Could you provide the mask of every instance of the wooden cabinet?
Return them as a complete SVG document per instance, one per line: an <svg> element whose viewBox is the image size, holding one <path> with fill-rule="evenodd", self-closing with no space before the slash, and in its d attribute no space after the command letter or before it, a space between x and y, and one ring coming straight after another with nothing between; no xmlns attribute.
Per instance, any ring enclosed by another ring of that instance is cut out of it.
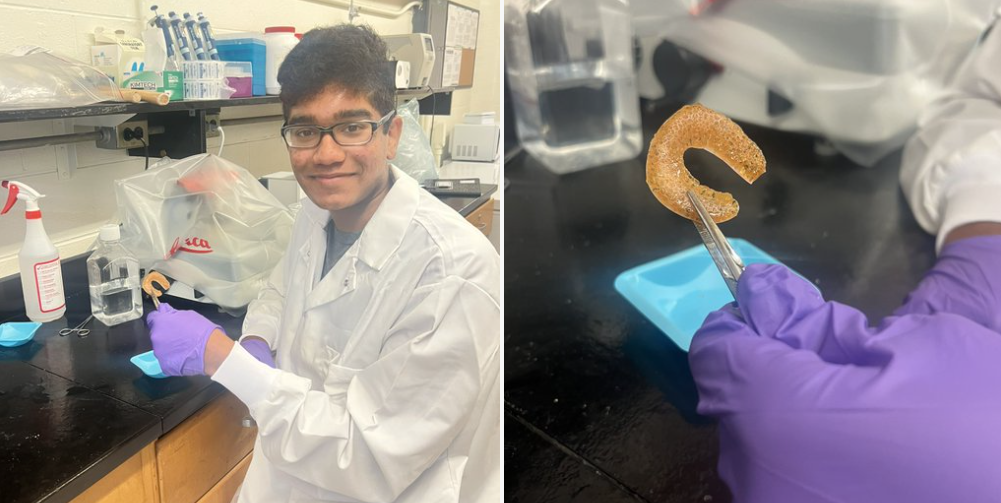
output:
<svg viewBox="0 0 1001 503"><path fill-rule="evenodd" d="M114 470L71 501L73 503L161 503L157 482L155 451L154 444L149 444L138 453L123 463Z"/></svg>
<svg viewBox="0 0 1001 503"><path fill-rule="evenodd" d="M491 200L488 200L487 202L481 205L468 215L466 216L466 220L473 224L477 229L481 231L484 235L489 236L491 231L493 216L493 205Z"/></svg>
<svg viewBox="0 0 1001 503"><path fill-rule="evenodd" d="M247 408L231 393L226 392L223 396L213 401L168 433L142 450L74 499L72 503L228 503L242 482L248 468L257 431L256 427L243 427L242 422L248 414Z"/></svg>
<svg viewBox="0 0 1001 503"><path fill-rule="evenodd" d="M219 482L251 452L256 434L256 427L242 427L241 422L248 415L247 408L232 394L227 392L165 435L156 441L156 457L159 486L162 501L173 503L195 503Z"/></svg>
<svg viewBox="0 0 1001 503"><path fill-rule="evenodd" d="M211 489L197 502L199 503L230 503L233 497L246 475L253 453L249 454L231 470Z"/></svg>

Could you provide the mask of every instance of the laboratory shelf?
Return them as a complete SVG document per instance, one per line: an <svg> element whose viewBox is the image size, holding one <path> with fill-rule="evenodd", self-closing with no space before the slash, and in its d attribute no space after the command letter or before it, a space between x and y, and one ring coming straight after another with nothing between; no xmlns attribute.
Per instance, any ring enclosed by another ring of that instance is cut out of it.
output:
<svg viewBox="0 0 1001 503"><path fill-rule="evenodd" d="M86 106L0 111L0 123L40 120L48 120L95 116L121 114L141 114L186 111L213 110L227 107L276 104L281 102L277 96L263 96L257 97L210 100L173 101L163 106L147 103L104 102Z"/></svg>
<svg viewBox="0 0 1001 503"><path fill-rule="evenodd" d="M0 111L0 123L60 119L121 114L143 114L186 111L217 110L222 108L261 105L281 104L279 96L258 96L254 97L211 100L192 100L172 101L163 106L147 103L104 102L83 106ZM430 88L396 90L397 101L401 103L413 99L421 100L433 94Z"/></svg>
<svg viewBox="0 0 1001 503"><path fill-rule="evenodd" d="M131 148L126 151L132 156L152 155L162 157L182 158L206 152L206 138L212 134L218 125L220 111L225 108L260 106L270 106L263 116L236 119L240 121L252 121L261 118L281 119L280 111L275 111L273 106L282 103L276 95L255 97L212 100L191 100L173 101L163 106L147 103L104 102L85 106L0 111L0 123L69 119L114 115L131 115L140 120L146 120L151 132L161 133L148 135L150 148ZM398 105L414 99L419 101L421 113L449 113L451 105L451 89L434 91L429 87L397 90L396 97ZM0 145L0 150L52 144L95 140L86 133L76 133L70 138L56 136L41 138L33 144ZM251 114L260 113L255 110Z"/></svg>

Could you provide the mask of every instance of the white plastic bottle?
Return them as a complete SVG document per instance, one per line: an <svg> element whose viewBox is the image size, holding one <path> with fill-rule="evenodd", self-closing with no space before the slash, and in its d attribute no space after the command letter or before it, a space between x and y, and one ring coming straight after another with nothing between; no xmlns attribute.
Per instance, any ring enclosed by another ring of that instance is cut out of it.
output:
<svg viewBox="0 0 1001 503"><path fill-rule="evenodd" d="M290 26L266 27L265 32L266 56L265 87L267 95L280 95L281 87L277 79L278 70L285 57L298 42L298 40L295 35L295 28Z"/></svg>
<svg viewBox="0 0 1001 503"><path fill-rule="evenodd" d="M87 268L90 293L92 315L106 325L112 326L141 317L143 309L140 291L139 260L120 243L120 227L115 224L101 226L99 233L99 246L87 260Z"/></svg>
<svg viewBox="0 0 1001 503"><path fill-rule="evenodd" d="M65 312L65 295L59 253L48 237L44 229L37 200L44 196L22 183L4 180L0 184L4 188L8 189L8 198L0 214L6 214L17 200L25 201L26 208L26 228L24 240L18 255L19 266L26 313L30 320L43 323L59 319Z"/></svg>

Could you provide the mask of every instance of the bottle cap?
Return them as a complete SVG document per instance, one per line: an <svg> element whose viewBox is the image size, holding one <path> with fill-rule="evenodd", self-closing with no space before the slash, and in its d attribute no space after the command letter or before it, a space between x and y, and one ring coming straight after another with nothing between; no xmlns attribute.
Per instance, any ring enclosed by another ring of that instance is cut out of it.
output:
<svg viewBox="0 0 1001 503"><path fill-rule="evenodd" d="M107 224L100 227L99 234L99 239L102 241L116 241L120 240L120 227L116 224Z"/></svg>

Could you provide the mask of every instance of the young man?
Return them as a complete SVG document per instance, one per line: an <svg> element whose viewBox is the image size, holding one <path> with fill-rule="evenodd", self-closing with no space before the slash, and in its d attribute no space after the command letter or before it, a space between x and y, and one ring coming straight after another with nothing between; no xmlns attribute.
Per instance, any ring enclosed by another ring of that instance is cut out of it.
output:
<svg viewBox="0 0 1001 503"><path fill-rule="evenodd" d="M291 501L466 502L499 501L500 448L499 441L499 258L486 238L454 211L420 188L414 180L391 165L403 126L395 111L394 86L385 71L386 46L370 28L343 25L309 31L289 54L278 72L286 124L282 129L295 175L308 197L295 221L290 246L258 299L249 305L240 345L233 342L216 326L193 311L176 311L164 304L147 318L157 356L167 374L209 374L247 404L259 430L252 463L236 500L243 503Z"/></svg>

